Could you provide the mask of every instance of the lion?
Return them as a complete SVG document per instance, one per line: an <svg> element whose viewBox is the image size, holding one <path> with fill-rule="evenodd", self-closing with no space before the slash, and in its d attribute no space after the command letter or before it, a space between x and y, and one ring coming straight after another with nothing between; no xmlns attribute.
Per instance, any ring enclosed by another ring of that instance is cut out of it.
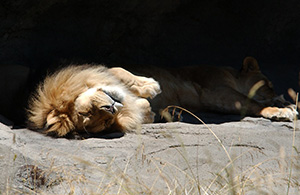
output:
<svg viewBox="0 0 300 195"><path fill-rule="evenodd" d="M159 83L151 78L136 76L121 68L107 68L101 65L97 66L82 65L80 66L69 66L46 77L44 81L38 86L36 91L29 100L28 113L28 125L30 129L44 129L45 134L57 137L65 137L68 135L74 135L82 133L95 134L104 131L111 132L115 131L122 132L129 130L138 128L143 123L149 123L154 121L154 114L151 110L150 105L146 98L152 98L161 92Z"/></svg>
<svg viewBox="0 0 300 195"><path fill-rule="evenodd" d="M131 72L120 67L108 68L102 65L93 66L89 65L69 66L50 75L40 84L29 102L28 114L29 128L34 129L44 129L46 134L58 137L63 137L75 133L84 133L93 134L103 132L112 132L116 131L123 132L136 129L142 124L154 122L154 116L167 106L172 105L180 106L193 112L208 111L229 114L241 114L245 116L260 116L274 120L285 120L292 121L297 113L295 106L287 101L281 96L277 96L270 81L261 72L256 59L252 57L245 57L241 70L237 70L229 67L200 66L165 69L152 67L136 69Z"/></svg>
<svg viewBox="0 0 300 195"><path fill-rule="evenodd" d="M246 57L243 61L240 71L230 67L198 66L194 66L174 68L166 70L156 70L149 73L153 78L159 81L163 93L156 98L150 101L153 111L157 112L161 109L171 105L179 106L193 112L202 112L202 111L227 114L236 114L244 116L251 116L262 117L273 120L288 121L292 121L299 114L296 110L296 106L285 100L283 95L277 96L271 82L261 71L256 59L252 57Z"/></svg>

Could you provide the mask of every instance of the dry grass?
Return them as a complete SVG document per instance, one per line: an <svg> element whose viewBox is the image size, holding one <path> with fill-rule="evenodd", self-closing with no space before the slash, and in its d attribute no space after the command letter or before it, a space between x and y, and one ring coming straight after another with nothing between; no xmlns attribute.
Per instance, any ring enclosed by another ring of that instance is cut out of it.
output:
<svg viewBox="0 0 300 195"><path fill-rule="evenodd" d="M196 192L195 191L191 194L247 194L251 192L255 194L277 194L276 186L286 186L286 194L290 194L291 185L294 189L296 188L300 194L300 154L298 146L295 145L296 133L296 123L297 119L296 115L294 121L292 149L291 155L286 155L284 148L280 148L280 152L277 158L268 159L249 167L245 170L241 172L236 168L235 163L237 161L243 156L248 154L252 155L251 153L254 149L250 149L234 157L231 156L226 148L222 143L222 142L210 127L205 124L201 119L186 109L176 106L168 106L163 112L166 118L170 120L173 116L170 116L168 111L170 108L183 110L199 120L212 134L216 139L228 158L229 163L215 173L215 178L207 185L201 186L199 181L194 179L194 189L201 189ZM271 170L270 172L261 167L273 162L277 163L281 171L274 173ZM298 95L297 93L296 102L296 107L298 107Z"/></svg>

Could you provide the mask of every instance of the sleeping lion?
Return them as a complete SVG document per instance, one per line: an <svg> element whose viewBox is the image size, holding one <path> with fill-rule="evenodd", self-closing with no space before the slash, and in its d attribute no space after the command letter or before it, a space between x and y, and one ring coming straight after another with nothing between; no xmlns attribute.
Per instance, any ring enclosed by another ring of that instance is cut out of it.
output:
<svg viewBox="0 0 300 195"><path fill-rule="evenodd" d="M28 125L30 129L44 129L46 134L58 137L63 137L71 133L97 133L103 131L119 131L124 132L124 131L138 128L142 123L149 123L154 121L154 114L151 110L150 105L146 98L152 98L161 92L158 82L150 78L136 76L121 68L107 68L103 66L98 66L83 65L79 66L69 66L47 77L38 87L35 93L29 101L28 116Z"/></svg>
<svg viewBox="0 0 300 195"><path fill-rule="evenodd" d="M241 114L253 116L262 116L269 119L292 120L297 113L295 107L274 92L271 82L261 73L257 61L251 57L246 57L240 71L227 67L196 66L167 70L152 68L138 70L140 74L150 77L138 76L122 68L107 68L101 65L96 66L86 65L66 67L47 77L39 86L29 102L28 113L29 129L44 129L46 134L58 137L64 137L70 134L83 133L93 134L93 133L118 131L123 132L137 128L143 123L153 123L155 114L169 105L177 105L194 112L202 110L234 114Z"/></svg>

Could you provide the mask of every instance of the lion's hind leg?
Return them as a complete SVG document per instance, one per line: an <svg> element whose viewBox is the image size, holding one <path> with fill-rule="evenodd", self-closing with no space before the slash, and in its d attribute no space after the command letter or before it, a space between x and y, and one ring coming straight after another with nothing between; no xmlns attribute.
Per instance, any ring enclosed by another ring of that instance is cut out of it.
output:
<svg viewBox="0 0 300 195"><path fill-rule="evenodd" d="M148 97L153 98L160 93L161 93L161 91L159 83L152 78L149 78L141 76L137 76L122 68L112 68L108 70L124 84L128 87L129 90L137 96L139 97L148 98Z"/></svg>

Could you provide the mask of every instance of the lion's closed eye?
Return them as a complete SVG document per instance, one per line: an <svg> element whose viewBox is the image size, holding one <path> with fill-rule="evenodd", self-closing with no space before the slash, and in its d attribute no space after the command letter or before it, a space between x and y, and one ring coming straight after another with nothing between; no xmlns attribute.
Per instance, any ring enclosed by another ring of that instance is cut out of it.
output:
<svg viewBox="0 0 300 195"><path fill-rule="evenodd" d="M120 97L116 95L118 94L107 92L109 91L102 91L107 95L115 102L121 103L123 101L123 97Z"/></svg>
<svg viewBox="0 0 300 195"><path fill-rule="evenodd" d="M121 88L117 87L102 87L98 89L102 91L103 91L103 92L116 102L122 103L124 100L125 95L123 90Z"/></svg>

